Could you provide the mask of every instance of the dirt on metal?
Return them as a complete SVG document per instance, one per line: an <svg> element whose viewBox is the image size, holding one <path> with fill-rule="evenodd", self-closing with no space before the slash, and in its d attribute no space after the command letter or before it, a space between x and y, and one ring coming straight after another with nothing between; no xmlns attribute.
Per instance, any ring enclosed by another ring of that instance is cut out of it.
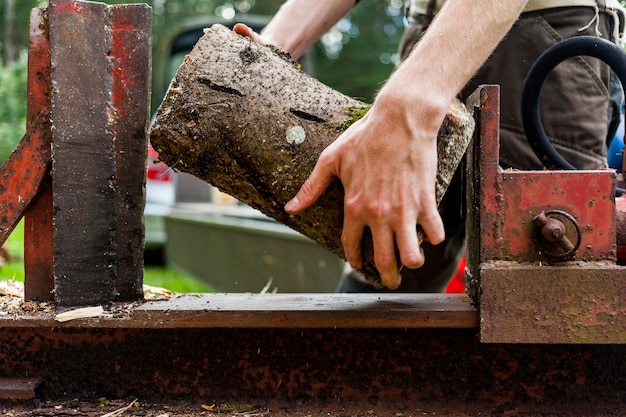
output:
<svg viewBox="0 0 626 417"><path fill-rule="evenodd" d="M283 417L396 417L441 416L449 417L462 416L472 417L487 416L596 417L620 416L624 414L617 408L605 405L580 407L577 403L567 407L552 408L548 406L485 407L478 404L433 403L425 404L392 403L388 404L376 403L354 404L315 402L305 403L297 402L287 403L259 400L214 402L210 399L203 401L184 401L166 402L144 401L140 399L112 400L102 397L89 400L74 399L63 401L33 401L28 403L0 404L0 413L7 417L57 417L74 416L97 417L256 417L264 416Z"/></svg>

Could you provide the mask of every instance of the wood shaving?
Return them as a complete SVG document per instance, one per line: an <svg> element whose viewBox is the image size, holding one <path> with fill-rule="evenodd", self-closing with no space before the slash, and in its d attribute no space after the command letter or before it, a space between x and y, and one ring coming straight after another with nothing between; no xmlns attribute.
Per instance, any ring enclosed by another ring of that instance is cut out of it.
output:
<svg viewBox="0 0 626 417"><path fill-rule="evenodd" d="M75 309L61 313L57 314L55 318L58 322L66 322L72 320L88 318L94 318L102 316L104 312L103 306L94 306L90 307L86 307Z"/></svg>
<svg viewBox="0 0 626 417"><path fill-rule="evenodd" d="M13 280L2 280L0 283L0 296L5 296L22 298L24 291L24 283Z"/></svg>

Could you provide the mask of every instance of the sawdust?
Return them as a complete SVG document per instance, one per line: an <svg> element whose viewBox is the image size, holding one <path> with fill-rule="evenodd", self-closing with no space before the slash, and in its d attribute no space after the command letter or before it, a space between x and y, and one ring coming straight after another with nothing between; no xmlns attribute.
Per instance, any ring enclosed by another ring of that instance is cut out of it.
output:
<svg viewBox="0 0 626 417"><path fill-rule="evenodd" d="M0 280L0 318L13 317L19 317L20 315L53 316L58 312L55 303L51 302L44 302L28 301L24 300L24 286L23 282L11 280ZM133 302L119 303L112 303L102 310L97 316L101 318L129 318L137 307L147 301L166 301L179 295L172 292L164 288L143 285L144 299Z"/></svg>
<svg viewBox="0 0 626 417"><path fill-rule="evenodd" d="M0 281L0 319L4 316L14 316L23 313L35 313L54 314L55 308L53 303L24 301L23 297L24 289L22 282L11 280Z"/></svg>
<svg viewBox="0 0 626 417"><path fill-rule="evenodd" d="M550 408L522 407L497 408L481 406L480 404L434 404L408 405L399 403L391 404L344 404L314 403L278 403L271 401L239 402L228 402L216 403L208 401L204 402L179 401L165 402L144 401L135 399L127 400L109 400L104 397L89 401L77 400L35 402L31 404L0 405L0 413L7 417L24 417L73 416L106 417L255 417L259 416L290 417L411 417L426 416L441 417L516 416L561 417L569 416L578 417L606 417L623 415L619 410L604 406L579 408L575 406L555 410Z"/></svg>

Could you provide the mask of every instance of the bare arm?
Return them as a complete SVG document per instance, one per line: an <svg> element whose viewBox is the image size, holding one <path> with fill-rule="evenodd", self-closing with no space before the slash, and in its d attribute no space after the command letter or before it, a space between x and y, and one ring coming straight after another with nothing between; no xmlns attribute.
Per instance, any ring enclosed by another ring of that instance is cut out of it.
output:
<svg viewBox="0 0 626 417"><path fill-rule="evenodd" d="M345 190L345 213L342 239L347 259L356 270L362 265L360 246L364 226L370 227L373 237L376 266L386 287L395 289L400 283L399 267L396 262L395 248L397 244L402 264L415 269L423 264L424 257L417 239L416 223L422 226L429 241L435 245L444 239L443 226L436 207L434 187L437 167L436 136L447 109L454 97L488 57L519 15L527 0L512 0L505 2L494 2L490 0L448 0L444 7L409 57L391 76L376 98L372 108L364 118L355 123L321 154L315 169L295 197L285 208L290 213L299 213L314 203L335 177L341 180Z"/></svg>
<svg viewBox="0 0 626 417"><path fill-rule="evenodd" d="M294 60L298 59L327 31L346 15L355 4L355 0L289 0L283 4L271 21L262 31L260 36L254 33L244 25L235 25L235 32L252 38L257 42L264 44L272 44L289 53Z"/></svg>

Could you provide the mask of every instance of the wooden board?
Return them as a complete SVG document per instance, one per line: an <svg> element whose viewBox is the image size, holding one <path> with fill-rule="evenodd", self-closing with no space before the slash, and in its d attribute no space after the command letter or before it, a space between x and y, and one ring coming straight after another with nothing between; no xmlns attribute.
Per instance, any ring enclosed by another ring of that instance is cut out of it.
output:
<svg viewBox="0 0 626 417"><path fill-rule="evenodd" d="M116 294L114 285L115 267L115 213L116 197L114 143L114 109L112 103L112 78L113 64L109 56L112 46L108 6L102 3L52 0L49 7L52 74L52 111L53 131L52 146L53 204L55 299L59 305L75 305L95 303L114 299Z"/></svg>

